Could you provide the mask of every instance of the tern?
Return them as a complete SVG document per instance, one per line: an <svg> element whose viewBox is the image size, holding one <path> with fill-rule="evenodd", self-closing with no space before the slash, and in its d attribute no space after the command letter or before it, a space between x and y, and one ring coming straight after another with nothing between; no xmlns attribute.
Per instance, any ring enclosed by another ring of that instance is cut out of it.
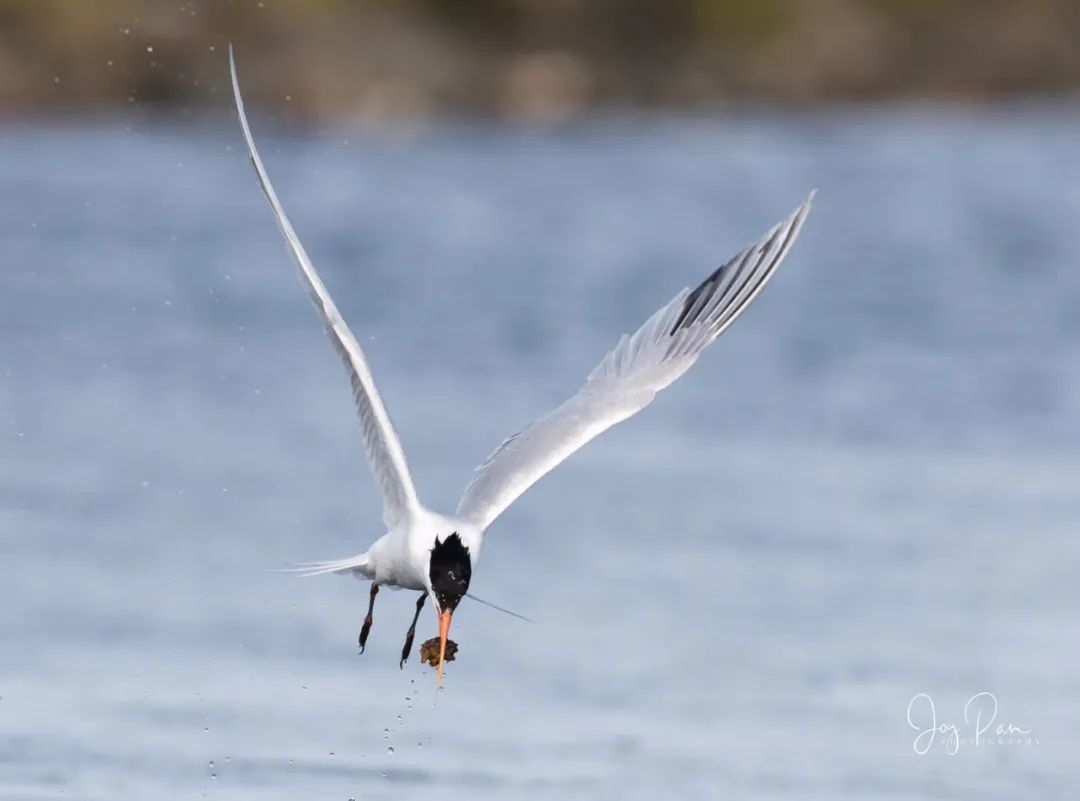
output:
<svg viewBox="0 0 1080 801"><path fill-rule="evenodd" d="M230 48L230 72L239 119L258 180L329 336L348 373L361 426L364 450L383 499L383 521L388 531L361 554L340 560L308 563L297 571L304 575L349 574L371 581L368 607L358 640L363 652L373 622L373 607L380 585L420 591L401 655L401 667L407 661L424 601L430 596L439 620L438 686L442 688L448 638L453 614L468 591L487 529L513 502L541 478L596 436L647 407L658 393L686 373L704 351L747 309L788 255L808 215L815 192L788 218L777 224L759 240L710 273L694 290L682 289L632 335L624 335L587 378L580 390L557 408L507 439L478 467L452 516L427 509L419 500L401 443L376 386L362 349L343 318L291 224L267 174L250 131L240 91L235 62Z"/></svg>

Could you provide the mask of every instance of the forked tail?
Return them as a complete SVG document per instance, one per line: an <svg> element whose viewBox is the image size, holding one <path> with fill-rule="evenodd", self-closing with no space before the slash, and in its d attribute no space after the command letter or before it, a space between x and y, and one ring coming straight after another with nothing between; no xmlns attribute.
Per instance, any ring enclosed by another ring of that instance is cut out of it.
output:
<svg viewBox="0 0 1080 801"><path fill-rule="evenodd" d="M365 577L371 578L368 571L370 561L367 553L340 560L302 563L293 568L289 568L282 571L295 573L302 577L308 577L332 573L358 573Z"/></svg>

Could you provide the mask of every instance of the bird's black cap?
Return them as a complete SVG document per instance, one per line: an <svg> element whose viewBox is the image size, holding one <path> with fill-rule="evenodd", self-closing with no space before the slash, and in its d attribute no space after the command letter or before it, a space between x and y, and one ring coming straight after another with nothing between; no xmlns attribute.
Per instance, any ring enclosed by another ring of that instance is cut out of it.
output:
<svg viewBox="0 0 1080 801"><path fill-rule="evenodd" d="M437 538L434 546L431 551L429 574L432 589L441 612L453 611L467 592L471 578L472 565L468 547L463 542L458 534L454 532L441 541Z"/></svg>

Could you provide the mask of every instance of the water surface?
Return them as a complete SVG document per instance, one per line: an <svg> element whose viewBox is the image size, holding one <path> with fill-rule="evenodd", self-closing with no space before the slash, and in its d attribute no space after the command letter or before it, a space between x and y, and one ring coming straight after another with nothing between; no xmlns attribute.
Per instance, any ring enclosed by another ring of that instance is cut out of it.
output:
<svg viewBox="0 0 1080 801"><path fill-rule="evenodd" d="M1070 797L1080 715L1078 664L1080 409L1080 159L1074 110L1026 109L966 115L885 109L821 116L598 124L545 133L483 128L442 129L403 139L338 132L308 139L256 122L266 162L296 225L366 351L428 504L451 511L472 469L503 437L565 399L624 331L791 211L814 186L821 194L800 242L766 293L690 374L639 416L593 443L515 504L493 529L473 585L477 593L539 620L534 627L466 603L454 623L462 651L438 696L428 669L396 666L413 594L381 593L367 654L356 655L367 587L339 576L301 581L270 570L301 560L351 556L381 533L379 501L364 462L346 380L296 279L233 127L28 126L0 130L0 545L4 570L0 624L0 786L6 799L134 799L461 798L1050 799ZM906 713L914 694L930 693L942 722L961 722L964 701L984 689L997 695L1001 719L1032 730L1038 741L914 755Z"/></svg>

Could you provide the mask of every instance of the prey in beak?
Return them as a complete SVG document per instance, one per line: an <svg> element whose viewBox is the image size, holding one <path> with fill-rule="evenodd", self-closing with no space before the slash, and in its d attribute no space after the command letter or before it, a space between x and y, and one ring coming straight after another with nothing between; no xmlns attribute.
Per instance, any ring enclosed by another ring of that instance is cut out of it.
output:
<svg viewBox="0 0 1080 801"><path fill-rule="evenodd" d="M448 638L453 613L448 611L439 615L440 625L440 636L425 641L420 647L420 660L437 669L438 673L438 687L442 689L445 664L455 660L458 649L458 644Z"/></svg>

